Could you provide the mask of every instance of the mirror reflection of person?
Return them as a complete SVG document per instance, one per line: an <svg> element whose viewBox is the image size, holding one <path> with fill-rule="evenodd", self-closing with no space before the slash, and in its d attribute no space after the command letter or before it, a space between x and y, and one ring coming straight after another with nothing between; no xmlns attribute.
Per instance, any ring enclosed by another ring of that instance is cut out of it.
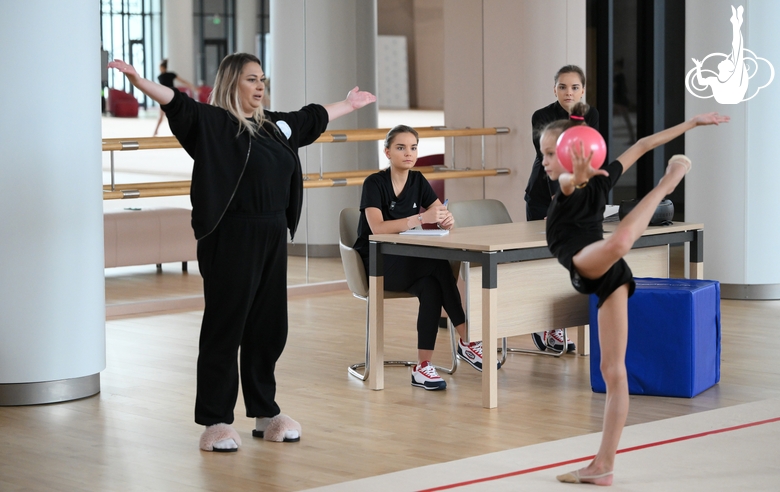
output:
<svg viewBox="0 0 780 492"><path fill-rule="evenodd" d="M629 107L631 104L628 97L628 86L625 74L623 70L625 61L621 58L614 62L613 89L613 104L614 112L620 115L623 119L626 125L629 135L629 143L634 143L636 139L633 125L631 121Z"/></svg>
<svg viewBox="0 0 780 492"><path fill-rule="evenodd" d="M164 59L159 66L160 74L158 77L158 82L162 85L170 88L174 88L176 83L188 87L192 92L194 99L198 100L198 88L193 84L179 76L174 72L167 71L168 65L168 60ZM157 136L160 127L162 122L165 118L165 112L160 109L160 112L153 136Z"/></svg>
<svg viewBox="0 0 780 492"><path fill-rule="evenodd" d="M703 77L701 69L703 62L696 59L692 59L696 66L696 81L703 87L711 87L715 100L722 104L737 104L743 100L748 88L749 80L747 67L744 62L744 44L742 35L740 30L743 22L743 14L744 8L740 5L736 11L732 5L732 16L729 20L732 24L732 53L718 64L718 76Z"/></svg>
<svg viewBox="0 0 780 492"><path fill-rule="evenodd" d="M293 239L302 213L303 179L298 149L315 141L326 129L329 122L374 102L377 98L355 86L344 100L325 105L310 104L294 112L265 111L262 105L265 75L258 58L245 52L226 56L219 65L210 104L200 103L176 90L140 77L132 66L120 60L110 61L109 66L122 72L132 84L161 105L168 118L172 132L194 161L191 187L192 223L196 239L198 264L203 279L205 307L200 332L195 410L195 422L206 427L199 441L203 451L235 452L241 444L241 438L232 426L240 379L247 416L256 420L252 436L275 442L300 441L301 425L282 413L276 401L275 367L286 343L288 332L287 290L287 229Z"/></svg>

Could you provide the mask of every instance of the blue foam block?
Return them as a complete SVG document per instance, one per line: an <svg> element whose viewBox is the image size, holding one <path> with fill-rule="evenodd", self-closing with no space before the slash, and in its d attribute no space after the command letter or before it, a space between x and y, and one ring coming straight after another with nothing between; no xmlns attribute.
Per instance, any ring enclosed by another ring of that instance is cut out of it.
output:
<svg viewBox="0 0 780 492"><path fill-rule="evenodd" d="M720 378L721 331L720 318L720 287L718 281L704 280L636 278L637 288L628 303L629 326L626 364L630 394L681 397L693 397L717 383ZM598 336L597 297L591 294L590 299L591 386L594 392L605 392L606 388L600 369L600 349Z"/></svg>

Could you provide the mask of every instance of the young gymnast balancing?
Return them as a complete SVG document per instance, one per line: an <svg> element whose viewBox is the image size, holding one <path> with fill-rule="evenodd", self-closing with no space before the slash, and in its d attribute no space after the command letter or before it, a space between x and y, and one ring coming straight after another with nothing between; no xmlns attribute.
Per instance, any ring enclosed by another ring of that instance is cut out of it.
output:
<svg viewBox="0 0 780 492"><path fill-rule="evenodd" d="M560 133L583 122L577 118L553 122L544 129L541 136L544 170L550 178L559 182L560 188L554 197L547 215L547 239L550 250L562 265L569 270L572 284L579 293L598 295L599 342L601 350L601 371L607 388L601 445L593 461L584 468L556 477L560 482L611 485L616 452L628 411L629 401L625 356L628 332L627 302L636 287L631 271L623 258L646 229L659 203L674 190L692 165L685 155L675 155L670 160L664 176L658 183L619 224L611 236L603 239L603 214L610 190L622 174L647 152L670 141L694 127L728 122L730 117L707 113L640 140L613 161L593 170L590 163L593 154L585 156L583 144L571 150L572 172L567 172L557 158L556 143ZM587 105L579 102L572 110L572 117L582 117L587 111Z"/></svg>

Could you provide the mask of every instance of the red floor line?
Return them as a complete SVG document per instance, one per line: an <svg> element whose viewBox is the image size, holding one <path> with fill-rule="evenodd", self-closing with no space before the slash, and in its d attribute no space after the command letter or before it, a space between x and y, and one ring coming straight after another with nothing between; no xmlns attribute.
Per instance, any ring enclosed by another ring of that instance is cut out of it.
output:
<svg viewBox="0 0 780 492"><path fill-rule="evenodd" d="M419 492L431 492L452 489L469 485L491 481L535 472L590 460L595 457L592 455L574 459L506 473L477 479L420 490ZM616 452L619 454L658 446L727 432L780 421L780 417L773 418L705 432L645 444L623 449L620 449Z"/></svg>

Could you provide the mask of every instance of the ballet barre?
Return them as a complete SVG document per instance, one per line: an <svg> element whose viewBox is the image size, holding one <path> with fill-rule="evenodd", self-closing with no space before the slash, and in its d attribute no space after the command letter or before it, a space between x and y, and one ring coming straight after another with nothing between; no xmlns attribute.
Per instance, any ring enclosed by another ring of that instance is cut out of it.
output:
<svg viewBox="0 0 780 492"><path fill-rule="evenodd" d="M511 174L508 168L487 169L485 163L485 136L510 134L509 128L503 127L468 128L426 127L416 129L420 138L450 137L453 147L451 166L426 166L414 169L425 174L428 180L458 179L498 176ZM156 150L182 148L176 137L142 137L140 138L110 138L102 139L102 150L110 153L110 184L103 186L103 200L174 196L187 195L190 191L190 181L179 181L115 184L115 152L145 150ZM364 170L324 172L324 157L320 145L320 172L304 174L303 181L303 188L326 188L362 185L366 177L377 170ZM455 167L454 156L454 139L460 137L474 137L481 136L482 156L480 169L473 169L468 167L459 169ZM375 129L335 130L324 132L314 143L336 143L378 141L384 139L389 129Z"/></svg>
<svg viewBox="0 0 780 492"><path fill-rule="evenodd" d="M190 191L190 181L173 181L169 182L135 183L116 185L112 191L110 185L104 185L103 200L140 198L187 195ZM367 176L377 171L359 171L353 176L338 176L339 173L329 173L334 176L321 179L304 176L303 188L324 188L362 185ZM425 171L427 180L455 179L496 176L510 174L510 170L504 168L482 170L448 170ZM428 168L422 167L421 171Z"/></svg>

